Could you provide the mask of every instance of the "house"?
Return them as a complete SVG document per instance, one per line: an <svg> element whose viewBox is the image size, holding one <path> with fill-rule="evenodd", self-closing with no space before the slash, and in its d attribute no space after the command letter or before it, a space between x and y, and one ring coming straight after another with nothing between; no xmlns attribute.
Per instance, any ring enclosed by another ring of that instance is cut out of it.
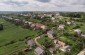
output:
<svg viewBox="0 0 85 55"><path fill-rule="evenodd" d="M34 27L43 29L47 29L47 26L46 26L42 24L34 23L30 25L32 26L30 27Z"/></svg>
<svg viewBox="0 0 85 55"><path fill-rule="evenodd" d="M75 24L75 21L72 20L71 23L74 24Z"/></svg>
<svg viewBox="0 0 85 55"><path fill-rule="evenodd" d="M53 17L50 19L54 22L56 22L56 19Z"/></svg>
<svg viewBox="0 0 85 55"><path fill-rule="evenodd" d="M21 20L23 21L24 24L25 22L25 20Z"/></svg>
<svg viewBox="0 0 85 55"><path fill-rule="evenodd" d="M71 46L68 45L60 48L59 48L61 51L66 52L70 52L71 50Z"/></svg>
<svg viewBox="0 0 85 55"><path fill-rule="evenodd" d="M29 21L24 21L24 25L29 25Z"/></svg>
<svg viewBox="0 0 85 55"><path fill-rule="evenodd" d="M33 39L29 39L27 42L27 45L29 46L29 50L30 49L34 48L32 47L35 46L35 43Z"/></svg>
<svg viewBox="0 0 85 55"><path fill-rule="evenodd" d="M61 14L57 13L56 12L56 16L59 16Z"/></svg>
<svg viewBox="0 0 85 55"><path fill-rule="evenodd" d="M32 26L30 25L34 22L28 22L29 26Z"/></svg>
<svg viewBox="0 0 85 55"><path fill-rule="evenodd" d="M52 31L48 31L47 34L49 38L54 39L55 33Z"/></svg>
<svg viewBox="0 0 85 55"><path fill-rule="evenodd" d="M29 21L25 21L24 24L28 24Z"/></svg>
<svg viewBox="0 0 85 55"><path fill-rule="evenodd" d="M71 22L67 22L67 25L71 25Z"/></svg>
<svg viewBox="0 0 85 55"><path fill-rule="evenodd" d="M81 30L80 29L76 29L73 31L79 35L81 34Z"/></svg>
<svg viewBox="0 0 85 55"><path fill-rule="evenodd" d="M66 44L63 42L58 40L54 40L54 42L55 46L64 47Z"/></svg>
<svg viewBox="0 0 85 55"><path fill-rule="evenodd" d="M22 20L24 21L21 23L23 23L22 27L25 28L29 28L29 21Z"/></svg>
<svg viewBox="0 0 85 55"><path fill-rule="evenodd" d="M15 21L19 21L21 19L14 19Z"/></svg>
<svg viewBox="0 0 85 55"><path fill-rule="evenodd" d="M85 37L85 34L81 34L82 37Z"/></svg>
<svg viewBox="0 0 85 55"><path fill-rule="evenodd" d="M56 48L50 48L49 50L52 55L56 50Z"/></svg>
<svg viewBox="0 0 85 55"><path fill-rule="evenodd" d="M21 22L21 19L14 19L14 21L18 23L19 22Z"/></svg>
<svg viewBox="0 0 85 55"><path fill-rule="evenodd" d="M32 22L31 27L35 27L35 23L33 23Z"/></svg>
<svg viewBox="0 0 85 55"><path fill-rule="evenodd" d="M39 47L38 47L34 50L36 55L44 55L44 50Z"/></svg>
<svg viewBox="0 0 85 55"><path fill-rule="evenodd" d="M64 52L70 52L71 48L71 46L67 45L63 42L58 40L54 40L55 47L58 48L60 48L58 49Z"/></svg>
<svg viewBox="0 0 85 55"><path fill-rule="evenodd" d="M21 20L19 19L14 19L14 23L19 25L20 23L21 25Z"/></svg>
<svg viewBox="0 0 85 55"><path fill-rule="evenodd" d="M60 24L58 28L58 30L64 30L65 26L66 25Z"/></svg>
<svg viewBox="0 0 85 55"><path fill-rule="evenodd" d="M14 19L10 17L7 19L12 20Z"/></svg>
<svg viewBox="0 0 85 55"><path fill-rule="evenodd" d="M83 49L80 53L76 54L79 55L85 55L85 49Z"/></svg>

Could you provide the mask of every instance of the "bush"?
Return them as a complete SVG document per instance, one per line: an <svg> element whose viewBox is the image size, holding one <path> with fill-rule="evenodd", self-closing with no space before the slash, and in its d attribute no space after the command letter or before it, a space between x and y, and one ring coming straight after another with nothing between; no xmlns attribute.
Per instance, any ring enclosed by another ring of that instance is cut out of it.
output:
<svg viewBox="0 0 85 55"><path fill-rule="evenodd" d="M3 30L3 26L4 25L0 24L0 30Z"/></svg>
<svg viewBox="0 0 85 55"><path fill-rule="evenodd" d="M63 33L65 36L71 36L71 34L67 32Z"/></svg>
<svg viewBox="0 0 85 55"><path fill-rule="evenodd" d="M12 41L9 42L4 45L6 46L14 43L16 42L12 40Z"/></svg>
<svg viewBox="0 0 85 55"><path fill-rule="evenodd" d="M81 27L78 25L76 26L72 29L76 29Z"/></svg>
<svg viewBox="0 0 85 55"><path fill-rule="evenodd" d="M18 55L26 55L22 52L18 52Z"/></svg>

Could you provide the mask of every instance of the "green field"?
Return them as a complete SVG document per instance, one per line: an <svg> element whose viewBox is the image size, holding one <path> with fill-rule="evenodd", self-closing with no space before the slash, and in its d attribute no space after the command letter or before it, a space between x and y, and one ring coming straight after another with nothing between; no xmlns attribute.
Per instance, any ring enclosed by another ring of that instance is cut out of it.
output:
<svg viewBox="0 0 85 55"><path fill-rule="evenodd" d="M29 36L30 37L32 38L36 36L38 34L36 33L38 32L27 29L24 29L18 26L15 26L15 25L8 22L2 19L0 19L0 23L3 23L4 27L4 30L2 31L0 31L0 55L13 55L11 53L19 52L20 51L26 47L25 45L26 45L24 42L25 37ZM10 42L13 42L11 45ZM28 55L30 55L29 53Z"/></svg>
<svg viewBox="0 0 85 55"><path fill-rule="evenodd" d="M43 37L39 39L38 38L38 42L41 44L44 44L46 39L48 42L51 42L52 38L51 40L48 36L45 36Z"/></svg>

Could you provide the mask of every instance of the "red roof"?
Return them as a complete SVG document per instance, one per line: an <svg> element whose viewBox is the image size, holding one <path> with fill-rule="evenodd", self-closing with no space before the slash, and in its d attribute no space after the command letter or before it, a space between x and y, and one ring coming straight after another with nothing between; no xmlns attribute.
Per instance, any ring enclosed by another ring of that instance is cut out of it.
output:
<svg viewBox="0 0 85 55"><path fill-rule="evenodd" d="M35 23L33 24L37 27L45 26L46 25Z"/></svg>

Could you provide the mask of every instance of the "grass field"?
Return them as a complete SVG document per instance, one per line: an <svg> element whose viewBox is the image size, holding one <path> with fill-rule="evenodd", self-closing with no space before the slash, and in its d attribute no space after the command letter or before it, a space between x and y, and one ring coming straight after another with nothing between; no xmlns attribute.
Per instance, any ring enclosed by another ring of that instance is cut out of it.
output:
<svg viewBox="0 0 85 55"><path fill-rule="evenodd" d="M51 39L47 36L45 36L43 37L39 39L38 38L38 42L41 44L44 44L46 39L49 43L51 40L53 39Z"/></svg>
<svg viewBox="0 0 85 55"><path fill-rule="evenodd" d="M2 19L0 19L0 23L3 23L4 27L4 30L2 31L0 31L0 55L12 55L10 53L22 51L20 50L25 48L25 44L23 40L24 40L26 36L32 37L32 38L36 36L37 34L37 32L35 31L30 30L21 28L22 27L16 26L15 25L8 22ZM13 41L15 43L9 44L7 43L11 43L9 42ZM29 53L28 55L30 55Z"/></svg>

